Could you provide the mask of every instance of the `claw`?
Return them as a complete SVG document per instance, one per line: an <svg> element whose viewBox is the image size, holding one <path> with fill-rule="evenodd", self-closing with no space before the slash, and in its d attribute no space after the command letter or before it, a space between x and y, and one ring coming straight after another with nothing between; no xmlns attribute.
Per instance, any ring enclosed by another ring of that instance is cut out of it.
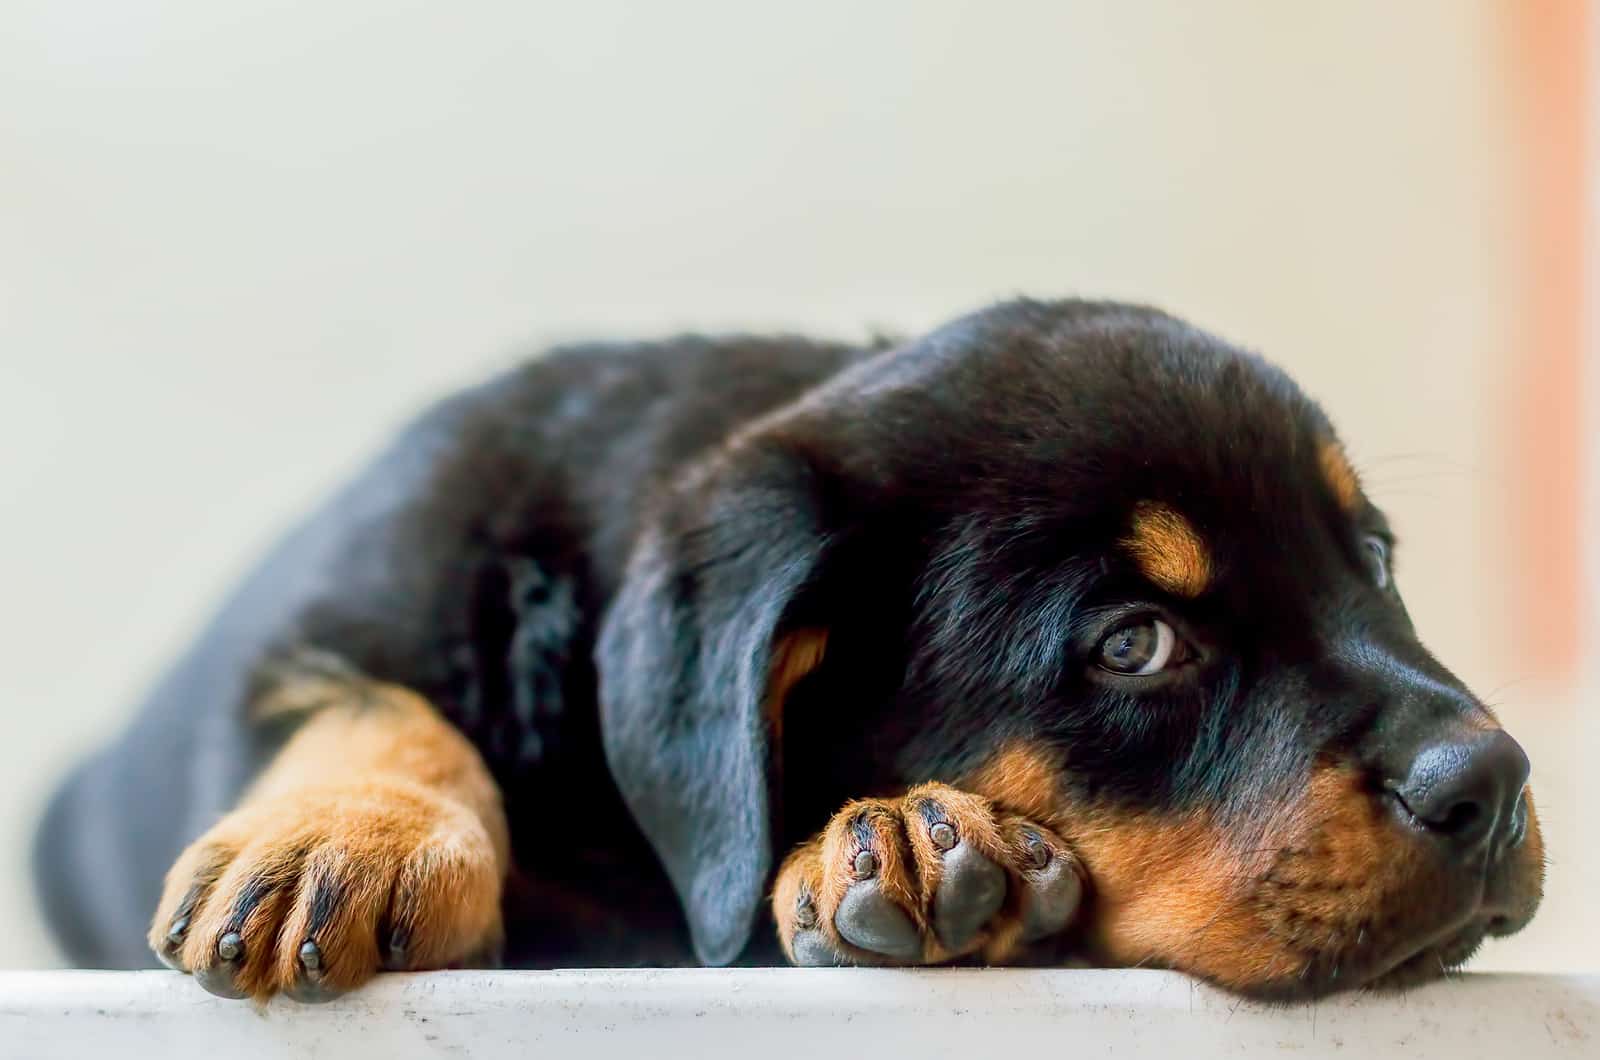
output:
<svg viewBox="0 0 1600 1060"><path fill-rule="evenodd" d="M220 937L216 948L218 957L225 962L236 962L242 959L244 952L244 947L242 937L238 932L229 932Z"/></svg>
<svg viewBox="0 0 1600 1060"><path fill-rule="evenodd" d="M398 927L391 932L385 951L383 966L386 971L402 971L407 969L407 952L410 936L409 930Z"/></svg>

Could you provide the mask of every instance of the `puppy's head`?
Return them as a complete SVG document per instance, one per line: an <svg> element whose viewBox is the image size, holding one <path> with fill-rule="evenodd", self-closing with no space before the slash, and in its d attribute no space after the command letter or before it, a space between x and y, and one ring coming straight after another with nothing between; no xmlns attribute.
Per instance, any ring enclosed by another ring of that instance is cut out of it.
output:
<svg viewBox="0 0 1600 1060"><path fill-rule="evenodd" d="M1115 305L1012 303L960 321L912 345L865 360L692 467L655 509L601 639L605 740L618 780L682 893L703 959L730 960L744 943L774 850L845 799L928 778L954 782L1045 821L1073 842L1094 884L1083 943L1107 963L1171 965L1254 995L1289 997L1431 978L1464 961L1485 935L1514 932L1529 920L1541 895L1542 849L1522 751L1474 696L1421 646L1396 589L1394 537L1365 496L1325 416L1278 370L1157 312Z"/></svg>

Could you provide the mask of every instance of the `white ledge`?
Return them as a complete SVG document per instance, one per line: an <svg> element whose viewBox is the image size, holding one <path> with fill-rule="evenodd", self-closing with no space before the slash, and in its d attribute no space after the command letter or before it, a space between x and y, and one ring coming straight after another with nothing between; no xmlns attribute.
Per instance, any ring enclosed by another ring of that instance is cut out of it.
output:
<svg viewBox="0 0 1600 1060"><path fill-rule="evenodd" d="M432 1056L629 1058L692 1056L694 1060L914 1056L919 1060L1080 1057L1283 1055L1460 1060L1480 1056L1514 1060L1600 1056L1600 976L1467 975L1402 995L1340 997L1305 1006L1271 1007L1244 1002L1171 973L1150 971L761 969L749 970L470 972L388 975L337 1003L305 1007L279 1000L265 1007L213 998L185 977L165 972L0 972L0 1056L41 1060L98 1055L225 1056L232 1060L294 1056L376 1056L388 1060Z"/></svg>

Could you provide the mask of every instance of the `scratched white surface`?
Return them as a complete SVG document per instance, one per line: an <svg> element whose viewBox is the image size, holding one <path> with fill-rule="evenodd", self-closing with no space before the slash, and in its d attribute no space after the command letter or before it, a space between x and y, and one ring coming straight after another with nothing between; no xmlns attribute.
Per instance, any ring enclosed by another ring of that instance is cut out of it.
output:
<svg viewBox="0 0 1600 1060"><path fill-rule="evenodd" d="M1470 975L1398 996L1338 998L1304 1006L1268 1007L1241 1001L1170 972L1122 971L768 969L764 970L469 972L387 976L340 1002L309 1008L281 1002L262 1008L213 998L176 973L49 972L0 974L0 1056L41 1060L99 1055L221 1056L234 1060L274 1057L583 1057L587 1060L673 1056L751 1060L862 1056L935 1058L1183 1056L1185 1060L1229 1056L1532 1060L1600 1057L1600 976Z"/></svg>

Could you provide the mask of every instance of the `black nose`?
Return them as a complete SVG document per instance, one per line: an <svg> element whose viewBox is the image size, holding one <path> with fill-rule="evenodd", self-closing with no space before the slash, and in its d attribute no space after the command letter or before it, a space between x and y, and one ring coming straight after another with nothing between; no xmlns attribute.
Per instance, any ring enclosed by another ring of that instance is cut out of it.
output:
<svg viewBox="0 0 1600 1060"><path fill-rule="evenodd" d="M1463 852L1474 851L1489 843L1497 847L1519 832L1521 796L1529 774L1529 760L1520 745L1503 731L1495 730L1454 741L1431 744L1415 756L1405 780L1393 788L1396 797L1430 832L1445 838Z"/></svg>

